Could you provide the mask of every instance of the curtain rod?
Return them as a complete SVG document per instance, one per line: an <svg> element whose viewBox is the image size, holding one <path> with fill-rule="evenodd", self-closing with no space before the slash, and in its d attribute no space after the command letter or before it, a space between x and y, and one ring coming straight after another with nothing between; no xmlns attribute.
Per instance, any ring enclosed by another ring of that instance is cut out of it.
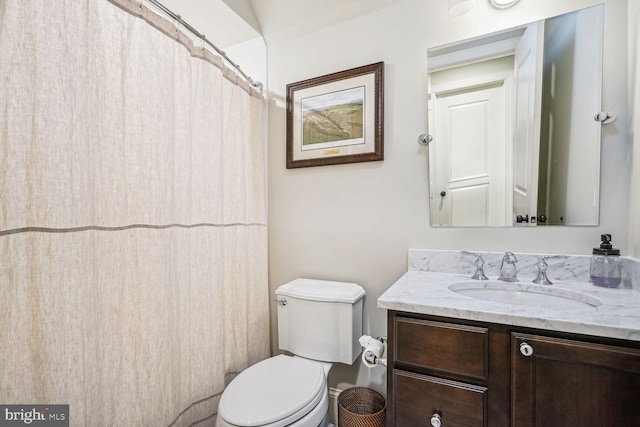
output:
<svg viewBox="0 0 640 427"><path fill-rule="evenodd" d="M157 0L143 0L152 4L166 14L177 21L183 26L209 46L234 68L238 71L238 72L248 83L262 91L264 85L260 82L256 82L243 71L238 64L237 64L228 57L225 52L220 49L208 39L206 38L205 34L201 33L183 19L180 15L173 12L159 1Z"/></svg>

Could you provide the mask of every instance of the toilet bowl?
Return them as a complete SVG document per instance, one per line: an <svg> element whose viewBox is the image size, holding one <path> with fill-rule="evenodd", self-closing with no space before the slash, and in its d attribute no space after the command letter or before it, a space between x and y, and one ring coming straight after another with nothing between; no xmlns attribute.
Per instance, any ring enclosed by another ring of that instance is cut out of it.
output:
<svg viewBox="0 0 640 427"><path fill-rule="evenodd" d="M260 362L241 372L225 390L219 403L217 423L218 427L256 426L275 427L293 426L304 427L327 426L328 400L327 374L332 364L305 359L295 356L279 355Z"/></svg>
<svg viewBox="0 0 640 427"><path fill-rule="evenodd" d="M224 391L219 402L216 427L315 427L328 425L329 399L328 394L327 375L334 362L352 364L359 355L361 348L358 340L362 333L362 312L364 289L357 284L308 279L297 279L279 287L276 291L278 306L278 332L280 349L290 352L293 356L281 354L256 363L237 375Z"/></svg>

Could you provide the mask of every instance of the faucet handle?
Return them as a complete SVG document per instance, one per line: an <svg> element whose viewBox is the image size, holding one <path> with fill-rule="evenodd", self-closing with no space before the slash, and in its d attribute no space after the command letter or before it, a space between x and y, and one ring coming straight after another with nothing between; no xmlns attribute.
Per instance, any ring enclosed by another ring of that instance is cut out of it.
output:
<svg viewBox="0 0 640 427"><path fill-rule="evenodd" d="M550 256L537 256L538 260L537 264L538 268L538 274L536 278L531 281L534 283L546 285L550 285L554 283L548 279L546 272L548 265L546 261Z"/></svg>
<svg viewBox="0 0 640 427"><path fill-rule="evenodd" d="M509 264L515 264L517 261L517 259L514 253L507 251L504 256L503 259L503 261Z"/></svg>
<svg viewBox="0 0 640 427"><path fill-rule="evenodd" d="M476 267L476 271L471 277L472 279L477 280L488 280L488 278L485 274L483 270L484 260L480 254L473 252L465 251L461 252L466 255L471 255L475 256L474 264Z"/></svg>

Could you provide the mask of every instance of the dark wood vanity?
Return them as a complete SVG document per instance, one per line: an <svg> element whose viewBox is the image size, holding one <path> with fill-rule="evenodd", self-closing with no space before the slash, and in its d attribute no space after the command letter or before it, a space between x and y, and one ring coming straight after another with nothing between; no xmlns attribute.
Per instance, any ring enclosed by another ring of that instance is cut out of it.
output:
<svg viewBox="0 0 640 427"><path fill-rule="evenodd" d="M466 427L537 426L552 427L597 426L640 426L640 342L611 339L418 314L388 310L388 396L387 427L421 426Z"/></svg>

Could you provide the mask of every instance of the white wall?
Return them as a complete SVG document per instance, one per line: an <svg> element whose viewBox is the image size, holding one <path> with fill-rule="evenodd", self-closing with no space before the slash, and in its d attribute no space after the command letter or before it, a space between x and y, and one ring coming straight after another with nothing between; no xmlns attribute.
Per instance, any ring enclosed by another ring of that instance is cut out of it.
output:
<svg viewBox="0 0 640 427"><path fill-rule="evenodd" d="M284 30L261 22L268 48L269 96L269 193L270 273L271 289L298 276L358 282L367 290L364 318L365 332L374 335L386 334L386 312L376 308L376 298L407 269L407 248L421 248L572 253L588 255L603 231L613 234L616 245L626 253L629 182L626 100L627 89L626 0L606 0L603 108L618 111L618 121L603 129L601 219L599 227L434 229L429 226L428 191L428 148L417 145L417 136L427 130L426 89L426 48L602 3L596 0L522 0L512 10L494 11L486 1L478 1L471 12L460 17L450 17L446 10L447 1L398 0L368 13L363 9L358 16L323 27L305 21L308 31L298 26ZM385 61L385 161L287 170L285 166L285 87L290 83L372 63ZM331 372L330 385L340 387L349 384L384 384L384 370L372 371L357 367L336 366ZM259 0L252 3L266 10L287 4L281 0ZM272 307L273 349L277 351L275 307ZM271 9L270 16L278 17L277 11ZM327 10L317 19L326 19Z"/></svg>
<svg viewBox="0 0 640 427"><path fill-rule="evenodd" d="M630 143L632 151L631 161L633 166L632 169L629 221L629 251L630 255L640 259L640 2L634 1L629 1L629 55L630 85L629 92L630 96L631 124L631 138Z"/></svg>
<svg viewBox="0 0 640 427"><path fill-rule="evenodd" d="M584 121L593 116L601 102L600 91L584 89L597 87L602 79L602 69L598 67L585 67L584 64L601 62L602 42L602 6L588 8L579 14L569 14L545 21L545 47L542 103L542 138L548 152L545 161L547 167L544 172L546 188L542 190L547 195L549 203L546 210L538 210L546 213L551 224L561 224L560 217L569 225L587 225L596 223L599 215L598 196L599 191L600 149L599 143L602 125L594 120Z"/></svg>

